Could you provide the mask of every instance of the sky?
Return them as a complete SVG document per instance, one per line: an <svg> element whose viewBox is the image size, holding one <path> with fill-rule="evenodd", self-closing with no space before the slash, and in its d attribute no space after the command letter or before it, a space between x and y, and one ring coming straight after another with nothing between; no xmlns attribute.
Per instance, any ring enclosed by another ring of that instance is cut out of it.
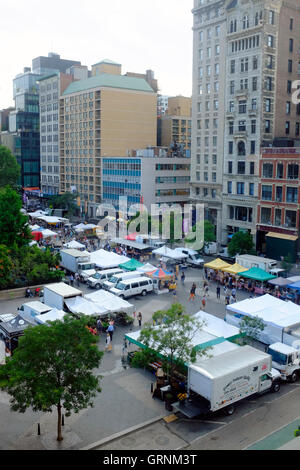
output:
<svg viewBox="0 0 300 470"><path fill-rule="evenodd" d="M64 59L78 60L89 67L103 59L110 59L122 64L122 73L131 72L144 73L148 69L152 69L158 81L161 94L172 96L180 95L192 96L192 14L193 0L50 0L43 2L39 0L11 0L7 2L2 2L0 20L1 65L0 84L0 109L13 105L13 77L22 72L24 67L31 67L33 58L40 56L47 56L49 52L56 52Z"/></svg>

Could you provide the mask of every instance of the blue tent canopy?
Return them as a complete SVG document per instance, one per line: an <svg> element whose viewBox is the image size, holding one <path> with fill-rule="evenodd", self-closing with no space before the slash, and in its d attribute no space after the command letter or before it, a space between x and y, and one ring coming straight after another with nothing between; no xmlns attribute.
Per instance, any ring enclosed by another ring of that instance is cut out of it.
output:
<svg viewBox="0 0 300 470"><path fill-rule="evenodd" d="M293 289L294 290L298 290L296 291L300 292L300 281L298 281L298 282L287 285L287 288Z"/></svg>

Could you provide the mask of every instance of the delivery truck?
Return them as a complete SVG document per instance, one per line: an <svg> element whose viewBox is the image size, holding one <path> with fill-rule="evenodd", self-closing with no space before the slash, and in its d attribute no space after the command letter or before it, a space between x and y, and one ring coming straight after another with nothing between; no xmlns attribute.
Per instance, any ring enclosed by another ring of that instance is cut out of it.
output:
<svg viewBox="0 0 300 470"><path fill-rule="evenodd" d="M77 297L83 295L81 291L62 282L61 283L57 283L46 285L44 288L44 293L43 302L47 305L53 308L60 310L66 310L65 300Z"/></svg>
<svg viewBox="0 0 300 470"><path fill-rule="evenodd" d="M254 267L259 268L269 273L271 270L277 267L277 261L275 260L261 257L252 255L245 254L243 255L237 255L235 259L235 262L246 268L250 269Z"/></svg>
<svg viewBox="0 0 300 470"><path fill-rule="evenodd" d="M29 320L35 317L35 316L44 314L52 310L52 307L45 304L39 301L31 301L33 302L24 303L18 310L22 312L22 317Z"/></svg>
<svg viewBox="0 0 300 470"><path fill-rule="evenodd" d="M83 278L81 279L86 279L96 273L95 264L90 262L90 254L87 252L82 252L78 250L74 249L64 249L60 251L61 261L60 265L69 272L73 273L77 273Z"/></svg>
<svg viewBox="0 0 300 470"><path fill-rule="evenodd" d="M255 394L261 394L269 391L276 392L280 391L280 373L276 370L272 368L272 357L268 354L249 346L244 346L224 353L214 357L202 358L194 364L189 365L188 370L188 399L184 405L176 405L179 411L189 417L194 417L198 415L203 415L223 409L226 415L232 415L238 402ZM189 408L194 410L192 415Z"/></svg>
<svg viewBox="0 0 300 470"><path fill-rule="evenodd" d="M272 359L272 366L280 372L282 381L286 381L294 382L298 380L300 369L300 361L299 350L291 346L278 342L269 346L267 352L271 355Z"/></svg>

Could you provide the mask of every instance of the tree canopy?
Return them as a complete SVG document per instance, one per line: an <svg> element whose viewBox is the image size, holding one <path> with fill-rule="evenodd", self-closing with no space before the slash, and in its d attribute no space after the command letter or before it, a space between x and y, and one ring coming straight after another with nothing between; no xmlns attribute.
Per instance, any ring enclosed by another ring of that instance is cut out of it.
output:
<svg viewBox="0 0 300 470"><path fill-rule="evenodd" d="M239 231L233 236L229 244L228 245L228 251L229 255L233 257L234 256L238 254L240 255L245 254L256 254L254 250L254 247L253 238L251 234Z"/></svg>
<svg viewBox="0 0 300 470"><path fill-rule="evenodd" d="M246 341L247 343L247 338L251 339L258 340L259 338L260 333L265 329L265 325L263 321L259 318L255 318L246 316L244 316L239 325L240 331L245 337L246 335Z"/></svg>
<svg viewBox="0 0 300 470"><path fill-rule="evenodd" d="M63 209L67 211L67 215L70 216L75 214L78 209L76 199L79 195L68 192L67 192L62 194L53 196L50 198L49 203L54 209Z"/></svg>
<svg viewBox="0 0 300 470"><path fill-rule="evenodd" d="M15 157L7 147L0 145L0 188L7 185L16 186L18 182L20 175L20 168Z"/></svg>
<svg viewBox="0 0 300 470"><path fill-rule="evenodd" d="M8 186L0 190L0 225L1 243L11 248L15 244L19 247L28 246L29 242L32 241L32 237L31 232L28 226L28 217L21 213L22 203L21 199L18 193Z"/></svg>
<svg viewBox="0 0 300 470"><path fill-rule="evenodd" d="M63 321L49 322L45 325L30 327L24 331L24 335L19 340L19 344L14 353L13 357L8 359L7 363L0 368L0 388L6 391L11 397L11 410L23 413L30 407L35 411L50 412L56 407L58 416L57 427L57 440L62 441L61 420L63 407L66 412L66 416L70 416L72 412L77 413L81 410L93 405L93 399L97 392L101 392L99 375L94 375L94 369L99 367L103 354L96 346L97 339L86 329L87 321L84 317L78 320L66 315Z"/></svg>
<svg viewBox="0 0 300 470"><path fill-rule="evenodd" d="M181 366L195 362L198 356L207 355L208 349L196 349L193 344L193 339L204 326L204 322L196 320L191 316L184 314L184 307L178 303L174 303L169 310L156 311L152 318L155 325L151 324L146 324L142 330L139 339L149 350L158 354L162 357L164 369L166 369L171 381L177 366Z"/></svg>

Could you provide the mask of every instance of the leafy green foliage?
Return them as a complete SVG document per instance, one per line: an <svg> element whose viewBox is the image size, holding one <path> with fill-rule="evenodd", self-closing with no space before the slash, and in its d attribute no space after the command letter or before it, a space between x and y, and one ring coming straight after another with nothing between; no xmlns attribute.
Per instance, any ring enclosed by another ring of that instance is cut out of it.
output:
<svg viewBox="0 0 300 470"><path fill-rule="evenodd" d="M204 220L194 225L190 233L186 236L185 241L186 244L194 244L196 240L194 235L193 237L193 233L197 232L198 233L204 233L204 238L203 243L206 244L217 241L216 240L215 227L210 221L206 220Z"/></svg>
<svg viewBox="0 0 300 470"><path fill-rule="evenodd" d="M151 352L155 352L164 358L163 363L163 367L167 372L171 381L174 375L174 370L179 366L190 363L195 362L198 356L207 355L207 349L196 350L193 345L192 340L202 328L204 323L200 321L196 321L193 317L184 314L184 307L178 303L174 303L170 309L163 311L157 311L153 316L153 320L159 325L155 326L146 323L141 333L139 339Z"/></svg>
<svg viewBox="0 0 300 470"><path fill-rule="evenodd" d="M31 232L27 224L29 218L21 213L22 204L20 196L13 189L7 186L0 191L0 225L1 243L11 248L15 244L19 247L23 247L28 246L32 238Z"/></svg>
<svg viewBox="0 0 300 470"><path fill-rule="evenodd" d="M12 358L7 360L7 364L0 368L0 388L8 393L11 397L11 410L23 413L30 407L35 411L50 412L56 407L58 414L58 440L62 440L61 429L61 414L62 406L66 411L66 416L70 416L72 412L77 413L81 410L93 405L93 399L100 390L99 382L101 377L94 374L93 370L99 367L103 353L99 351L96 344L97 340L86 328L86 320L83 318L76 320L70 316L66 316L63 321L56 321L43 325L27 328L19 341L19 345Z"/></svg>
<svg viewBox="0 0 300 470"><path fill-rule="evenodd" d="M244 316L240 323L240 331L245 337L246 335L246 341L247 343L247 338L258 340L260 333L265 329L265 325L263 321L259 318L255 318L246 316Z"/></svg>
<svg viewBox="0 0 300 470"><path fill-rule="evenodd" d="M20 167L17 162L15 157L7 147L0 145L0 188L8 185L12 186L16 186L20 175Z"/></svg>
<svg viewBox="0 0 300 470"><path fill-rule="evenodd" d="M243 254L256 254L255 250L254 252L254 248L253 237L248 233L242 232L240 231L235 234L228 245L228 251L229 255L233 257L234 256L238 254L242 255Z"/></svg>
<svg viewBox="0 0 300 470"><path fill-rule="evenodd" d="M10 250L4 245L0 245L0 289L4 289L8 287L11 283L12 282L13 270L13 263L10 254Z"/></svg>
<svg viewBox="0 0 300 470"><path fill-rule="evenodd" d="M67 215L70 216L74 215L78 209L77 202L76 204L76 199L79 195L67 192L62 194L54 196L50 198L49 202L54 209L64 209L67 211Z"/></svg>
<svg viewBox="0 0 300 470"><path fill-rule="evenodd" d="M284 259L281 263L281 268L287 271L288 274L290 272L292 268L294 263L293 262L293 258L290 252Z"/></svg>

